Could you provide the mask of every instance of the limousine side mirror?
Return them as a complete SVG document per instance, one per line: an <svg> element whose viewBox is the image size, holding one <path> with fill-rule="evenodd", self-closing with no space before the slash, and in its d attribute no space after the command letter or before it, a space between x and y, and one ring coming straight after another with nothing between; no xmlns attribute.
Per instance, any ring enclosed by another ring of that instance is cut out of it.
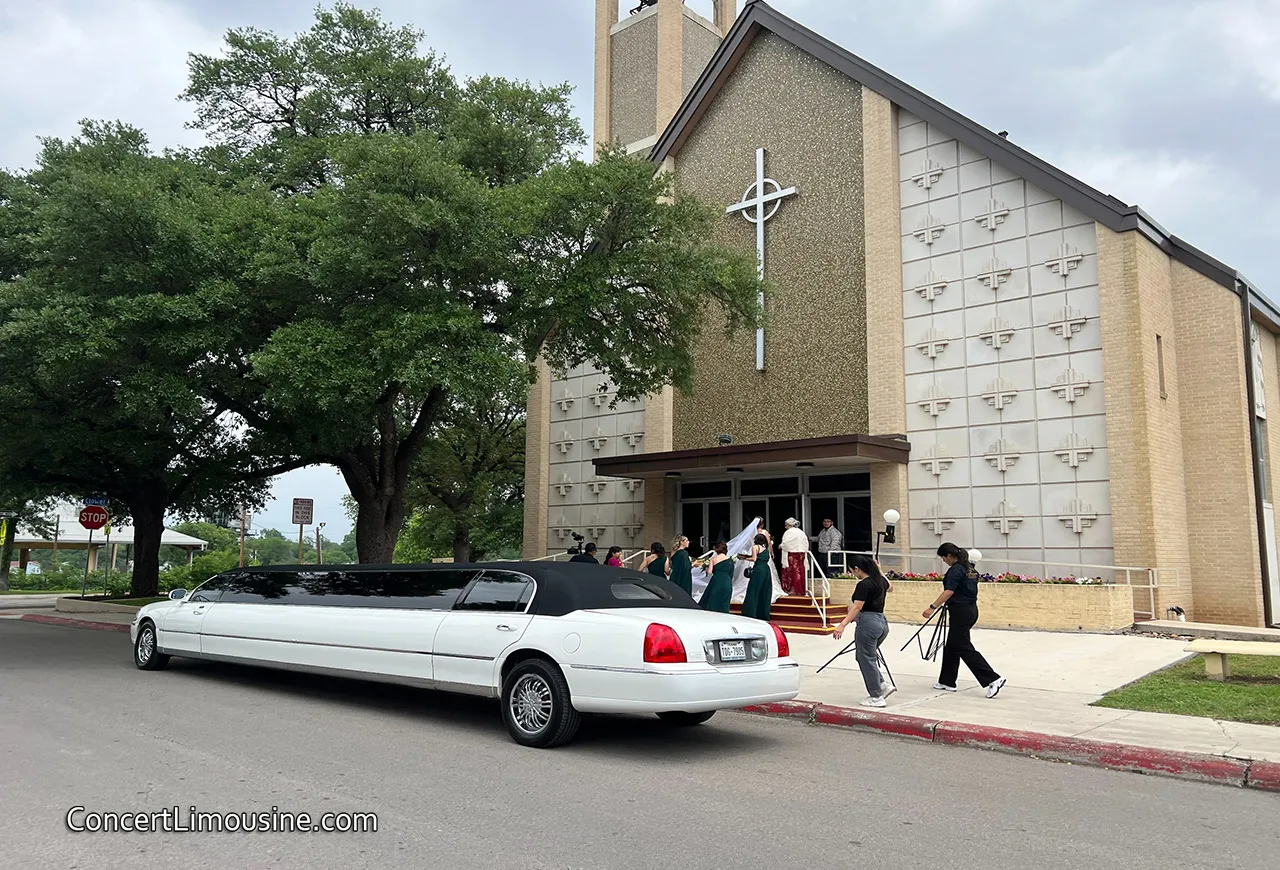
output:
<svg viewBox="0 0 1280 870"><path fill-rule="evenodd" d="M186 589L175 589L170 592L168 597L172 600L182 600L187 594Z"/></svg>

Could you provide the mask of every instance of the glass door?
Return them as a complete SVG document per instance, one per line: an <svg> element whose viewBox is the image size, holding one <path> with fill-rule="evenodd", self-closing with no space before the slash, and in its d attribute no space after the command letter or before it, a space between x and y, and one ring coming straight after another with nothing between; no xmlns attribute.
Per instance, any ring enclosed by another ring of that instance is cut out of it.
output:
<svg viewBox="0 0 1280 870"><path fill-rule="evenodd" d="M690 549L698 551L690 554L695 557L706 549L701 549L706 536L705 502L682 502L681 507L681 521L679 533L689 538L691 543ZM665 546L670 542L663 542Z"/></svg>
<svg viewBox="0 0 1280 870"><path fill-rule="evenodd" d="M706 552L720 542L727 542L734 536L734 531L731 527L731 502L727 501L707 502L707 515L706 528L708 536L701 552Z"/></svg>

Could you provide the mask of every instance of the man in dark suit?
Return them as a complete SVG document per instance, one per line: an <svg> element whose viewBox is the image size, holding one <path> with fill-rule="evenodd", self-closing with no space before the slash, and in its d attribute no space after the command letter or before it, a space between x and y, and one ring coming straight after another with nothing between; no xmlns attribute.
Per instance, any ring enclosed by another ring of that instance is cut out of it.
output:
<svg viewBox="0 0 1280 870"><path fill-rule="evenodd" d="M599 564L598 560L594 557L598 547L593 543L587 543L583 548L582 552L571 557L570 562L582 562L586 563Z"/></svg>

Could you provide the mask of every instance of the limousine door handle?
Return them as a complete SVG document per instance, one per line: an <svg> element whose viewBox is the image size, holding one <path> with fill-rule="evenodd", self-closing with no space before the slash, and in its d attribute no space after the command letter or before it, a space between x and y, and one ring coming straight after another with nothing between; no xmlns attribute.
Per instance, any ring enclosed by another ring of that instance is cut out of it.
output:
<svg viewBox="0 0 1280 870"><path fill-rule="evenodd" d="M508 625L504 624L500 624L496 626L497 630L504 631L516 631L515 627Z"/></svg>

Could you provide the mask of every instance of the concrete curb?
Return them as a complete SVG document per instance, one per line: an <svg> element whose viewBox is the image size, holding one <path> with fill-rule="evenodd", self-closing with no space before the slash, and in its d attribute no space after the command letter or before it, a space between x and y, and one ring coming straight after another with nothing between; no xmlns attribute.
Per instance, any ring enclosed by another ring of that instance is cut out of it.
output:
<svg viewBox="0 0 1280 870"><path fill-rule="evenodd" d="M750 714L806 720L807 724L828 725L882 733L945 745L973 747L1096 767L1270 791L1280 792L1280 763L1176 751L940 720L882 712L871 708L846 708L805 701L793 701L747 707L742 710Z"/></svg>
<svg viewBox="0 0 1280 870"><path fill-rule="evenodd" d="M48 624L100 630L128 632L131 627L126 624L98 622L84 619L77 619L39 614L25 614L19 619Z"/></svg>

